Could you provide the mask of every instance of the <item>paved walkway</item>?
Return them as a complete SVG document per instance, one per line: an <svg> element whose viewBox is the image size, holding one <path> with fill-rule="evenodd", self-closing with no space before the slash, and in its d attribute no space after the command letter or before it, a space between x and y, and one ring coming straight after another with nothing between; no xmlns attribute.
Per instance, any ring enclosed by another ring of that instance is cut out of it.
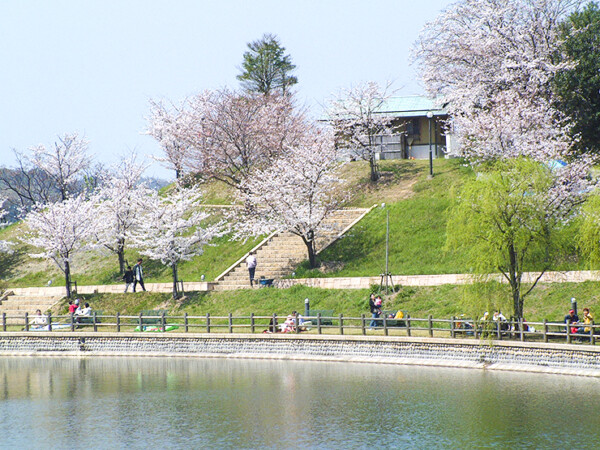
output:
<svg viewBox="0 0 600 450"><path fill-rule="evenodd" d="M380 277L349 277L341 278L284 279L275 281L276 287L285 288L298 284L328 289L368 289L371 285L380 283ZM471 276L467 274L443 274L439 275L392 275L392 284L406 286L436 286L449 284L458 285L467 284L472 282ZM571 271L569 272L546 272L539 282L546 283L558 283L571 282L576 283L588 281L600 281L600 271ZM6 291L12 291L14 295L33 296L57 296L64 295L66 289L61 286L47 287L10 288ZM123 283L116 285L100 285L78 286L78 294L107 293L122 293L124 289ZM184 291L213 291L216 283L210 282L184 282ZM172 293L172 283L146 283L145 286L149 292ZM534 281L540 274L533 272L524 274L523 280L525 283ZM490 278L505 284L506 280L500 275L495 275Z"/></svg>

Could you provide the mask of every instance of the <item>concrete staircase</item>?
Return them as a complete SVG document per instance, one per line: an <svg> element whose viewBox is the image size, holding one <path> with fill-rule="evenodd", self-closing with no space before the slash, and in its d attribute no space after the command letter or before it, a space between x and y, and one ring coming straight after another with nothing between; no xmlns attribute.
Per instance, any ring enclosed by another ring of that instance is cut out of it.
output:
<svg viewBox="0 0 600 450"><path fill-rule="evenodd" d="M258 263L254 279L278 279L291 274L297 265L308 258L306 246L301 238L288 231L273 233L254 249ZM330 229L316 240L317 254L334 242L371 210L369 209L343 209L335 212L326 222ZM249 277L245 262L246 255L216 279L217 283L214 287L215 290L230 290L250 288Z"/></svg>
<svg viewBox="0 0 600 450"><path fill-rule="evenodd" d="M17 295L13 294L5 297L0 300L0 316L1 318L3 313L6 314L6 324L24 324L25 313L27 313L31 316L39 309L44 313L61 300L62 296L49 296L27 295Z"/></svg>

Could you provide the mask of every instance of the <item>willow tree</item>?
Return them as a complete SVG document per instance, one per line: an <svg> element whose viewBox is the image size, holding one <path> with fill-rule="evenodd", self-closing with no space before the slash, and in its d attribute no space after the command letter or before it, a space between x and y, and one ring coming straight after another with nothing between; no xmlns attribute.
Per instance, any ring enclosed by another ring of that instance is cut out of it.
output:
<svg viewBox="0 0 600 450"><path fill-rule="evenodd" d="M447 248L456 251L475 275L481 276L485 279L490 275L500 273L510 287L514 314L518 318L523 317L524 299L535 287L545 272L553 266L564 249L563 230L574 214L575 208L574 195L564 195L560 179L550 167L527 158L504 159L480 168L480 173L461 188L449 213L447 229ZM538 271L534 280L530 282L523 279L524 272Z"/></svg>

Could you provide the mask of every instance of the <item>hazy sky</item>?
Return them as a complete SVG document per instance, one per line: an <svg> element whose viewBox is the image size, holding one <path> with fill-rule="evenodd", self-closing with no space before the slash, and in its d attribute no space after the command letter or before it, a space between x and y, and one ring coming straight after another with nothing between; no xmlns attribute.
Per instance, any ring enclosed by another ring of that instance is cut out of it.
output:
<svg viewBox="0 0 600 450"><path fill-rule="evenodd" d="M422 94L423 90L416 79L415 68L409 65L409 51L424 24L434 19L453 0L309 0L236 0L205 1L176 0L0 0L0 165L14 165L12 149L24 150L35 144L50 145L58 134L76 131L90 139L90 151L98 160L109 163L134 150L141 154L160 154L160 149L151 137L143 135L149 110L148 99L167 99L178 102L188 95L207 89L239 86L236 76L247 44L267 33L276 34L297 66L297 91L300 101L310 106L317 117L325 100L340 88L364 80L393 81L399 95ZM170 179L174 175L155 164L148 173Z"/></svg>

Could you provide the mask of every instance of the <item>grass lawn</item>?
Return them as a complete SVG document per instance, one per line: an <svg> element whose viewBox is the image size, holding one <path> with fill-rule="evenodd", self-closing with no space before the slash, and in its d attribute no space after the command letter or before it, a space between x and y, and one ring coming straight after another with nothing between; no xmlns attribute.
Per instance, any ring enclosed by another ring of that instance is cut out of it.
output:
<svg viewBox="0 0 600 450"><path fill-rule="evenodd" d="M229 312L236 316L248 316L252 313L268 317L276 312L279 316L290 314L294 310L303 313L305 298L310 298L311 309L333 310L335 315L343 314L348 317L369 316L368 303L369 290L332 290L295 286L288 289L263 289L200 293L191 293L184 299L175 301L167 294L142 292L134 294L94 294L81 296L97 310L103 310L105 314L137 315L140 311L150 309L166 309L173 315L182 315L186 312L194 316L203 316L209 313L213 316L226 316ZM488 304L485 299L475 303L466 297L464 286L446 285L435 287L403 287L397 292L386 297L383 306L384 310L405 310L413 317L425 318L430 314L435 318L448 318L464 314L470 317L480 318L485 310L500 307L508 318L511 314L511 306L503 300ZM587 305L593 314L600 315L600 281L579 283L560 283L540 284L525 301L525 318L530 321L541 321L545 318L551 321L561 321L570 307L570 298L575 297L578 301L580 310ZM65 314L66 302L53 313ZM495 287L500 293L506 290L506 285L499 285ZM489 296L494 299L494 291Z"/></svg>

